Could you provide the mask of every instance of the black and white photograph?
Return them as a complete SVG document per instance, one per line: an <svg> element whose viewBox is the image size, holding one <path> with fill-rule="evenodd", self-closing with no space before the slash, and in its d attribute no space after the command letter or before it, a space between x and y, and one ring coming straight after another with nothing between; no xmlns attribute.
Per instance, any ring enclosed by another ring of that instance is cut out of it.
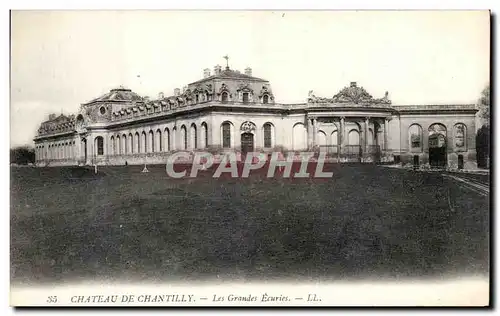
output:
<svg viewBox="0 0 500 316"><path fill-rule="evenodd" d="M491 14L486 10L411 11L191 10L11 10L10 23L10 306L282 307L369 306L490 306L490 173L491 163L490 88Z"/></svg>

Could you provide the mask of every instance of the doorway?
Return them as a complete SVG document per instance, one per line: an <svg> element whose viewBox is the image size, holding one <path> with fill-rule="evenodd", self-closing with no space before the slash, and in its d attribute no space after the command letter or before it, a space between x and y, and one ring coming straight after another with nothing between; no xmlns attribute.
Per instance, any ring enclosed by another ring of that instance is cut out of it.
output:
<svg viewBox="0 0 500 316"><path fill-rule="evenodd" d="M241 135L241 150L244 154L249 152L253 152L254 150L254 135L251 133L244 133L242 134Z"/></svg>
<svg viewBox="0 0 500 316"><path fill-rule="evenodd" d="M414 155L413 158L413 163L414 167L418 167L419 165L419 157L418 155Z"/></svg>
<svg viewBox="0 0 500 316"><path fill-rule="evenodd" d="M446 139L444 135L440 134L433 134L429 136L429 163L431 167L445 167L447 164L447 150Z"/></svg>
<svg viewBox="0 0 500 316"><path fill-rule="evenodd" d="M82 147L84 154L84 159L83 163L86 164L87 162L87 142L86 138L83 138L81 144L83 148Z"/></svg>
<svg viewBox="0 0 500 316"><path fill-rule="evenodd" d="M458 169L464 169L464 156L462 155L458 155Z"/></svg>

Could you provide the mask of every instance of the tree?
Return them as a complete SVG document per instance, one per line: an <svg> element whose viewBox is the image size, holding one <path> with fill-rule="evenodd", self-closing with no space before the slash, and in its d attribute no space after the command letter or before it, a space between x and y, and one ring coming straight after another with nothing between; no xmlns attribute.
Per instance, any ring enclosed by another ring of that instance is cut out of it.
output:
<svg viewBox="0 0 500 316"><path fill-rule="evenodd" d="M490 117L490 87L489 85L481 92L481 96L479 100L479 116L484 120L486 125L489 125Z"/></svg>
<svg viewBox="0 0 500 316"><path fill-rule="evenodd" d="M483 125L478 131L476 137L476 153L477 163L478 167L483 168L489 168L490 148L490 127L487 125Z"/></svg>
<svg viewBox="0 0 500 316"><path fill-rule="evenodd" d="M35 151L34 149L27 146L23 146L19 147L13 148L10 151L10 162L13 163L25 165L29 163L34 163L35 161Z"/></svg>
<svg viewBox="0 0 500 316"><path fill-rule="evenodd" d="M477 163L478 167L483 168L489 168L490 162L490 86L488 85L481 93L481 95L478 101L479 111L478 115L481 119L483 126L477 131L476 138L476 153Z"/></svg>

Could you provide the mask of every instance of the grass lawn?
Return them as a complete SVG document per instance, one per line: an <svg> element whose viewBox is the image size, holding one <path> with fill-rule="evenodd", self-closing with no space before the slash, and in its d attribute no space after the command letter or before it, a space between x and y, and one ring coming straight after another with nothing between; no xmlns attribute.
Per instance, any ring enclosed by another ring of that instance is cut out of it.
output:
<svg viewBox="0 0 500 316"><path fill-rule="evenodd" d="M335 172L332 178L323 180L266 178L259 174L251 174L249 179L211 178L210 170L193 179L172 179L167 177L163 166L148 166L150 173L141 173L142 166L102 167L96 176L91 169L75 168L11 168L11 279L13 283L60 282L96 279L141 281L198 280L218 278L222 280L274 280L281 279L328 280L389 277L394 278L412 277L417 278L461 274L487 274L489 263L489 200L435 173L416 172L370 165L330 165L326 168Z"/></svg>

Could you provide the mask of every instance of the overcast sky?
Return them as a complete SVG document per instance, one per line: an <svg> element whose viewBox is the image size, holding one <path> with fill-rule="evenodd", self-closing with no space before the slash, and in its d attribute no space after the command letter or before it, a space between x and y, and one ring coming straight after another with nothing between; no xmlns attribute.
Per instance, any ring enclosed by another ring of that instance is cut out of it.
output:
<svg viewBox="0 0 500 316"><path fill-rule="evenodd" d="M202 77L204 68L212 68L217 64L225 65L222 56L228 54L231 68L243 71L247 66L252 67L254 76L270 80L277 102L304 102L310 89L318 96L331 97L351 81L356 81L375 97L382 97L387 90L394 104L475 103L489 78L489 13L485 11L425 12L394 11L388 12L367 11L355 12L308 12L182 11L54 11L28 12L12 12L11 24L11 146L30 144L41 121L47 118L49 113L76 113L80 104L106 93L110 89L123 85L142 95L154 97L161 91L168 95L172 94L174 88L183 86Z"/></svg>

